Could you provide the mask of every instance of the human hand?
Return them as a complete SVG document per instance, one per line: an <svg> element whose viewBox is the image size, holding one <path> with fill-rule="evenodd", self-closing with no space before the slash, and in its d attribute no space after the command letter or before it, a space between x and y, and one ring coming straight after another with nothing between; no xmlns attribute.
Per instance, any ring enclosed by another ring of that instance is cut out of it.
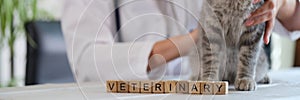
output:
<svg viewBox="0 0 300 100"><path fill-rule="evenodd" d="M246 22L246 26L251 26L266 22L266 27L265 32L263 38L265 44L269 44L269 39L275 23L275 21L278 11L282 4L285 0L265 0L265 3L259 8L253 12L252 12L250 16ZM262 0L253 0L254 5Z"/></svg>
<svg viewBox="0 0 300 100"><path fill-rule="evenodd" d="M196 29L195 29L190 33L189 33L191 37L195 43L196 44L198 42L199 38L199 31L197 27Z"/></svg>
<svg viewBox="0 0 300 100"><path fill-rule="evenodd" d="M170 61L175 59L181 56L183 56L189 53L191 49L195 49L196 44L199 38L199 31L198 29L194 29L193 31L188 34L179 35L177 36L171 37L167 39L159 41L158 42L154 44L153 48L149 56L149 61L147 69L147 72L149 72L157 67L163 67L160 65L163 65Z"/></svg>

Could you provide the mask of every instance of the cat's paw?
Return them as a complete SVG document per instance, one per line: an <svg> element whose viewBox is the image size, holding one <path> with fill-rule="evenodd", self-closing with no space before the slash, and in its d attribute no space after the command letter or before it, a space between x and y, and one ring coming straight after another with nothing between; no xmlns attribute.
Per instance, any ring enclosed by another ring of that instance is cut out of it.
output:
<svg viewBox="0 0 300 100"><path fill-rule="evenodd" d="M238 78L240 79L236 79L234 85L235 85L235 89L242 91L252 91L256 90L256 85L257 85L255 80L250 78Z"/></svg>
<svg viewBox="0 0 300 100"><path fill-rule="evenodd" d="M267 74L262 80L257 83L262 84L270 84L271 82L271 80Z"/></svg>

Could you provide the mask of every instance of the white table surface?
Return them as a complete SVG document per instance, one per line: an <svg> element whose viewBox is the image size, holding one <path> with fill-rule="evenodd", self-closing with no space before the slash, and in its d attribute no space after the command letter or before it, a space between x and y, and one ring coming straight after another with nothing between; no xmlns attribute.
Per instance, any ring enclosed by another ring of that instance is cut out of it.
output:
<svg viewBox="0 0 300 100"><path fill-rule="evenodd" d="M105 99L103 100L116 99L126 99L133 100L131 99L143 100L147 100L168 99L172 100L192 99L205 100L209 99L220 100L264 100L300 100L300 69L292 69L294 70L275 71L271 71L270 75L273 81L273 83L269 85L259 85L257 90L253 92L234 91L232 86L230 86L230 90L228 95L200 95L178 94L139 94L117 93L106 93L105 86L95 83L89 83L81 84L80 89L78 84L74 83L66 84L52 84L40 85L24 87L8 88L4 88L0 89L0 100L81 100L85 99L94 100L100 100Z"/></svg>

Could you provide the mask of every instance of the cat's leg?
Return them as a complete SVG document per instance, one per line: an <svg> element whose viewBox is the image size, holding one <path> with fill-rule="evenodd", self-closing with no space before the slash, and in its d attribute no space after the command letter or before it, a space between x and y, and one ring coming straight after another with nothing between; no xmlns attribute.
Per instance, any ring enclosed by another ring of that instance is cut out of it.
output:
<svg viewBox="0 0 300 100"><path fill-rule="evenodd" d="M200 58L201 58L201 53L202 41L200 40L194 45L196 46L193 46L189 55L189 66L190 66L192 70L192 74L191 75L190 80L194 81L198 81L201 80L201 71L202 73L201 62L202 62ZM198 28L199 30L199 38L201 38L200 35L201 37L204 33L204 30L200 27Z"/></svg>
<svg viewBox="0 0 300 100"><path fill-rule="evenodd" d="M237 72L237 75L235 81L235 87L237 90L248 91L252 91L256 89L255 72L256 68L256 61L257 51L258 51L256 46L242 46L240 50L239 57Z"/></svg>
<svg viewBox="0 0 300 100"><path fill-rule="evenodd" d="M237 74L234 85L237 90L246 91L252 91L256 89L256 84L257 86L255 79L256 71L257 61L259 57L258 55L259 55L261 49L260 48L262 44L262 35L263 35L261 30L263 30L264 26L258 27L260 26L256 26L248 28L248 30L244 32L242 36L240 38L239 46L238 65L237 70Z"/></svg>
<svg viewBox="0 0 300 100"><path fill-rule="evenodd" d="M237 75L235 81L235 87L237 90L248 91L252 91L256 89L257 82L262 79L266 81L270 80L266 73L267 72L266 67L267 69L268 65L264 63L266 61L262 61L261 56L262 53L259 51L261 51L262 41L263 32L265 31L265 23L261 24L249 27L245 27L246 29L247 30L243 31L241 38L240 36L239 51L239 57L238 62ZM259 4L254 7L253 9L257 9L257 7L259 7L264 4L263 0ZM263 64L259 63L263 62Z"/></svg>
<svg viewBox="0 0 300 100"><path fill-rule="evenodd" d="M217 27L212 25L211 26L207 25L210 27L207 27L205 33L207 34L202 35L201 39L202 43L201 51L202 55L200 59L202 60L201 63L201 80L204 81L216 81L220 80L219 73L220 66L224 65L224 63L222 63L225 59L224 55L226 54L225 45L226 45L224 40L223 39L222 31L221 29Z"/></svg>

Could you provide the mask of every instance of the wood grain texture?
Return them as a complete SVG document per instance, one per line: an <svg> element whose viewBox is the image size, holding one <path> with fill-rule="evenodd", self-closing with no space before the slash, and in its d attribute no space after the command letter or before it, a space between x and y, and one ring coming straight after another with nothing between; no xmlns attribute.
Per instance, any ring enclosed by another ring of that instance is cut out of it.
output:
<svg viewBox="0 0 300 100"><path fill-rule="evenodd" d="M106 81L106 91L109 93L151 93L155 94L162 93L171 93L186 94L207 95L224 95L228 94L228 82L226 81L171 81L173 80L165 81L158 81L154 80L144 81L131 81L113 80L110 80Z"/></svg>
<svg viewBox="0 0 300 100"><path fill-rule="evenodd" d="M187 81L178 81L176 85L176 89L177 93L188 93L189 91L189 82Z"/></svg>
<svg viewBox="0 0 300 100"><path fill-rule="evenodd" d="M201 83L200 82L192 81L190 82L189 83L189 93L192 94L200 94L201 93L200 88Z"/></svg>
<svg viewBox="0 0 300 100"><path fill-rule="evenodd" d="M164 85L165 85L163 81L156 81L152 82L152 93L164 93L165 91Z"/></svg>
<svg viewBox="0 0 300 100"><path fill-rule="evenodd" d="M165 93L176 93L176 87L177 81L175 81L169 80L171 81L165 81Z"/></svg>
<svg viewBox="0 0 300 100"><path fill-rule="evenodd" d="M141 81L141 93L152 93L152 81Z"/></svg>
<svg viewBox="0 0 300 100"><path fill-rule="evenodd" d="M120 81L116 82L119 83L116 85L118 85L117 89L118 87L117 91L118 89L118 93L128 93L129 91L129 84L128 83L130 82L126 81Z"/></svg>
<svg viewBox="0 0 300 100"><path fill-rule="evenodd" d="M129 93L140 93L141 91L141 82L139 81L129 81Z"/></svg>
<svg viewBox="0 0 300 100"><path fill-rule="evenodd" d="M116 93L118 91L117 88L118 87L117 82L119 81L109 80L107 81L106 82L106 88L107 92L111 92Z"/></svg>

